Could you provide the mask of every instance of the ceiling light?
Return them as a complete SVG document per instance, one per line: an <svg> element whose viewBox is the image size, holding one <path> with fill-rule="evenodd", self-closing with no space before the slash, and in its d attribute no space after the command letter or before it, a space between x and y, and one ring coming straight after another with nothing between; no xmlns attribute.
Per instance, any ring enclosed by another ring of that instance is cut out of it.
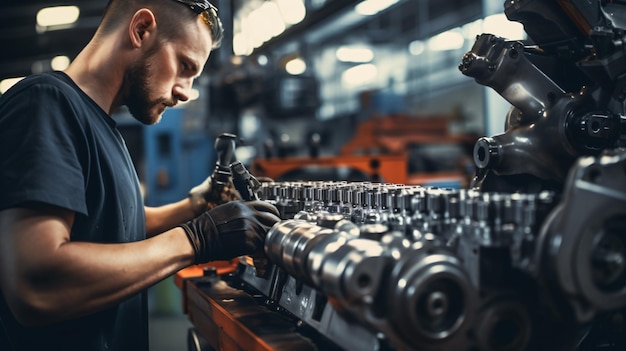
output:
<svg viewBox="0 0 626 351"><path fill-rule="evenodd" d="M51 60L50 64L52 69L55 70L60 71L64 70L69 66L70 62L70 58L66 56L56 56Z"/></svg>
<svg viewBox="0 0 626 351"><path fill-rule="evenodd" d="M459 28L456 28L451 30L441 33L432 37L428 41L428 49L434 51L444 51L462 49L465 40Z"/></svg>
<svg viewBox="0 0 626 351"><path fill-rule="evenodd" d="M252 31L250 32L254 39L255 48L260 41L261 44L282 33L286 29L285 24L281 18L280 12L277 5L272 2L264 2L260 7L251 12L247 19L248 29Z"/></svg>
<svg viewBox="0 0 626 351"><path fill-rule="evenodd" d="M371 49L364 47L351 47L343 46L338 48L336 52L336 56L339 61L345 62L349 62L364 63L372 61L374 57L374 53Z"/></svg>
<svg viewBox="0 0 626 351"><path fill-rule="evenodd" d="M0 94L3 94L18 82L24 78L25 77L17 77L15 78L8 78L1 81L0 82Z"/></svg>
<svg viewBox="0 0 626 351"><path fill-rule="evenodd" d="M281 17L279 7L273 2L265 2L260 9L260 14L266 18L264 22L270 35L270 38L277 36L283 32L286 28L284 22L280 20Z"/></svg>
<svg viewBox="0 0 626 351"><path fill-rule="evenodd" d="M299 58L294 58L286 63L285 65L285 69L289 74L294 75L299 75L305 72L307 67L306 63L303 59Z"/></svg>
<svg viewBox="0 0 626 351"><path fill-rule="evenodd" d="M467 23L462 26L462 31L466 40L471 41L471 42L475 41L477 37L485 32L483 29L483 19L477 19L477 20Z"/></svg>
<svg viewBox="0 0 626 351"><path fill-rule="evenodd" d="M243 113L240 120L240 124L239 124L241 136L244 140L249 139L253 139L256 133L258 133L261 126L259 119L253 111L254 110L247 110L247 112Z"/></svg>
<svg viewBox="0 0 626 351"><path fill-rule="evenodd" d="M425 46L422 40L416 40L412 41L409 45L409 51L411 55L418 56L422 54L425 50Z"/></svg>
<svg viewBox="0 0 626 351"><path fill-rule="evenodd" d="M262 66L266 66L269 62L269 58L265 55L259 55L257 58L257 63Z"/></svg>
<svg viewBox="0 0 626 351"><path fill-rule="evenodd" d="M199 98L200 94L199 90L195 88L193 88L190 90L189 99L190 101L197 100Z"/></svg>
<svg viewBox="0 0 626 351"><path fill-rule="evenodd" d="M48 27L64 25L75 23L78 19L80 12L79 8L76 6L59 6L55 7L44 8L39 11L36 16L37 20L37 25L40 27Z"/></svg>
<svg viewBox="0 0 626 351"><path fill-rule="evenodd" d="M252 146L245 146L241 145L243 146L237 146L235 150L235 158L240 161L242 162L249 163L251 159L253 159L257 154L256 147Z"/></svg>
<svg viewBox="0 0 626 351"><path fill-rule="evenodd" d="M303 0L275 0L279 8L285 23L292 25L301 22L304 18L306 14L306 9Z"/></svg>
<svg viewBox="0 0 626 351"><path fill-rule="evenodd" d="M243 60L242 56L231 56L230 61L234 66L240 66L242 65L244 60Z"/></svg>
<svg viewBox="0 0 626 351"><path fill-rule="evenodd" d="M378 74L378 70L376 66L372 64L362 64L346 70L342 75L342 80L343 84L349 87L354 87L366 84L373 82L376 78Z"/></svg>
<svg viewBox="0 0 626 351"><path fill-rule="evenodd" d="M525 34L524 29L522 24L518 22L509 21L505 14L497 14L486 17L483 22L483 32L493 34L504 38L508 40L521 40L525 39Z"/></svg>
<svg viewBox="0 0 626 351"><path fill-rule="evenodd" d="M364 0L355 6L356 12L362 15L374 15L378 13L399 2L399 0Z"/></svg>
<svg viewBox="0 0 626 351"><path fill-rule="evenodd" d="M233 50L234 54L238 56L243 55L247 55L251 53L252 51L249 45L248 46L248 41L244 34L242 32L238 32L233 35Z"/></svg>

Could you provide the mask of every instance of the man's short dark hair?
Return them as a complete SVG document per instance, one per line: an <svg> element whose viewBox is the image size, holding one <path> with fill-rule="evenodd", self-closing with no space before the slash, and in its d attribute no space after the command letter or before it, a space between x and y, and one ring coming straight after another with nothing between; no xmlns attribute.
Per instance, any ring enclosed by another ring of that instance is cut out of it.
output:
<svg viewBox="0 0 626 351"><path fill-rule="evenodd" d="M174 0L110 0L106 8L98 30L100 34L105 35L110 34L123 23L124 23L138 10L142 8L150 9L154 14L158 22L160 34L164 40L169 40L177 38L181 33L181 28L184 23L196 21L198 15L189 8L185 9L186 5ZM208 25L211 33L213 44L213 49L219 47L223 38L223 27L219 18L216 15L212 20L209 16L209 21Z"/></svg>

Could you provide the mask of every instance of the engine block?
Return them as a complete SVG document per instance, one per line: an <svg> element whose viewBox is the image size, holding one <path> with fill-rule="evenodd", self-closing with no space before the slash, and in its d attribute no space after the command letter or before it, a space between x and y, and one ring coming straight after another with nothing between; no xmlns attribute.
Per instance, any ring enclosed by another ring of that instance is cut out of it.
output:
<svg viewBox="0 0 626 351"><path fill-rule="evenodd" d="M625 153L581 160L572 173L565 192L503 193L364 182L285 182L263 183L258 197L276 205L283 219L269 231L265 245L266 257L242 262L236 274L244 283L267 297L268 304L310 326L345 350L556 350L593 349L599 345L624 345L621 321L626 300L626 276L624 268L626 210ZM587 204L598 210L590 213Z"/></svg>
<svg viewBox="0 0 626 351"><path fill-rule="evenodd" d="M462 190L367 182L278 182L253 185L243 172L233 172L233 177L242 177L240 194L247 200L258 198L275 204L283 219L269 230L265 244L265 256L243 259L234 277L272 308L311 328L343 350L507 350L626 350L626 9L626 1L608 0L509 0L503 3L507 19L522 23L529 39L511 41L486 32L478 36L471 50L462 57L459 72L496 91L511 104L501 135L481 137L472 151L477 172L470 189Z"/></svg>

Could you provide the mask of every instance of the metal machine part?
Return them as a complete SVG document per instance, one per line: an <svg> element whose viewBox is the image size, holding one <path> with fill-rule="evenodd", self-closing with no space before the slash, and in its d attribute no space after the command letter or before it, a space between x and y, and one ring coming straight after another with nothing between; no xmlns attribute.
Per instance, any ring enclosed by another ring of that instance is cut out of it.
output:
<svg viewBox="0 0 626 351"><path fill-rule="evenodd" d="M504 134L479 139L473 148L477 174L471 189L463 190L367 182L265 182L255 191L259 199L276 205L283 219L269 231L264 248L269 262L262 275L248 260L242 260L234 277L254 295L262 295L268 307L310 327L343 350L473 350L482 351L567 350L571 351L626 350L626 0L511 0L504 3L506 17L522 23L530 38L526 41L511 41L488 34L480 35L459 66L462 73L495 90L513 105L506 117Z"/></svg>
<svg viewBox="0 0 626 351"><path fill-rule="evenodd" d="M536 267L546 268L537 272L538 278L542 280L550 293L555 290L568 298L564 300L556 300L560 315L564 318L570 317L581 323L589 322L604 312L622 309L626 304L626 185L623 178L626 174L626 153L608 153L597 159L583 157L573 169L567 182L564 200L551 215L544 227L536 257Z"/></svg>
<svg viewBox="0 0 626 351"><path fill-rule="evenodd" d="M560 190L570 168L580 156L597 155L604 150L624 147L626 134L625 100L626 96L626 52L623 47L626 39L622 18L626 12L626 3L619 1L599 1L571 0L567 1L515 0L505 2L505 13L509 19L522 23L529 37L529 41L508 41L490 34L480 34L471 50L465 54L459 67L462 73L475 79L479 84L491 87L513 105L505 121L505 132L499 135L478 139L474 149L474 161L479 171L473 186L488 191L524 191L549 188Z"/></svg>
<svg viewBox="0 0 626 351"><path fill-rule="evenodd" d="M581 329L582 335L579 340L571 339L570 348L593 349L602 344L618 349L624 346L624 311L626 280L624 272L624 234L626 230L625 175L626 109L626 1L561 0L557 1L513 0L504 3L505 14L510 20L522 23L529 38L525 41L511 41L488 34L478 36L474 46L463 58L459 69L478 83L492 88L512 104L505 123L505 132L496 136L480 138L475 145L473 157L478 171L472 187L482 192L499 191L524 191L536 193L542 189L553 189L562 200L546 217L539 232L517 236L518 241L533 236L535 242L523 244L522 261L539 291L540 300L550 311L551 318L562 326L558 333L562 335L569 330Z"/></svg>
<svg viewBox="0 0 626 351"><path fill-rule="evenodd" d="M243 200L249 201L258 199L256 192L260 187L261 183L253 176L238 159L229 165L231 170L232 174L233 183L236 189L239 193Z"/></svg>
<svg viewBox="0 0 626 351"><path fill-rule="evenodd" d="M268 298L266 303L310 326L345 350L468 350L595 350L597 346L623 348L626 334L617 331L605 340L590 332L599 321L620 316L626 305L626 271L623 264L625 243L621 238L626 225L626 190L621 180L626 172L626 154L588 158L571 176L565 194L548 191L537 193L500 193L361 182L291 182L263 183L258 193L261 200L289 204L281 214L285 219L269 230L264 249L272 266L265 278L254 274L255 266L241 262L237 277ZM582 207L591 203L599 210L582 216ZM619 318L608 324L619 331ZM359 335L358 340L345 338L346 333Z"/></svg>
<svg viewBox="0 0 626 351"><path fill-rule="evenodd" d="M237 138L234 134L224 133L217 137L214 145L217 155L217 159L215 169L210 178L211 184L211 192L213 193L212 198L220 198L224 187L225 187L229 184L231 177L231 172L230 165L234 157L235 147Z"/></svg>

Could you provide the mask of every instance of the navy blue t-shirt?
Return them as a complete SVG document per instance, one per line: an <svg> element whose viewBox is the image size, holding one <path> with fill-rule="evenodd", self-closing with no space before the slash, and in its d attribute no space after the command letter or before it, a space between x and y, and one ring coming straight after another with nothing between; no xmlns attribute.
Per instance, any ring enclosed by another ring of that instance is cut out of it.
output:
<svg viewBox="0 0 626 351"><path fill-rule="evenodd" d="M54 72L28 77L21 81L0 98L0 210L16 207L29 202L47 203L76 212L70 240L103 243L123 243L145 239L145 214L137 175L124 141L113 120L64 73ZM147 302L145 291L110 309L77 319L43 327L32 328L20 326L10 312L4 299L0 293L0 346L4 334L13 350L62 350L66 351L111 350L148 351Z"/></svg>

